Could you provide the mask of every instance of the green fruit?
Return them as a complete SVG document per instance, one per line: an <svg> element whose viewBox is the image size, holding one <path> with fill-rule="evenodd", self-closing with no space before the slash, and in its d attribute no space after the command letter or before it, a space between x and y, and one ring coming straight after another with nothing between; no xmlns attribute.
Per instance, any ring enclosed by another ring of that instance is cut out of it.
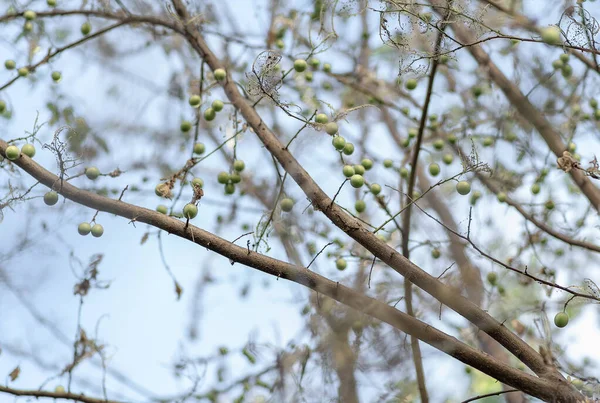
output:
<svg viewBox="0 0 600 403"><path fill-rule="evenodd" d="M163 214L167 214L168 210L167 206L161 204L156 207L156 211Z"/></svg>
<svg viewBox="0 0 600 403"><path fill-rule="evenodd" d="M417 80L413 78L409 79L408 79L405 84L405 88L408 90L414 90L417 86Z"/></svg>
<svg viewBox="0 0 600 403"><path fill-rule="evenodd" d="M180 130L183 132L187 132L191 130L192 126L192 123L188 121L183 121L180 126Z"/></svg>
<svg viewBox="0 0 600 403"><path fill-rule="evenodd" d="M355 149L353 144L348 142L347 142L343 150L343 153L346 155L352 155Z"/></svg>
<svg viewBox="0 0 600 403"><path fill-rule="evenodd" d="M57 193L53 191L48 191L50 192L45 193L44 198L43 198L46 205L51 206L55 205L58 201L58 195Z"/></svg>
<svg viewBox="0 0 600 403"><path fill-rule="evenodd" d="M95 167L87 167L85 170L85 174L88 179L94 180L98 178L100 174L100 171Z"/></svg>
<svg viewBox="0 0 600 403"><path fill-rule="evenodd" d="M56 71L55 71L51 73L51 77L53 81L57 83L61 81L62 76L60 72Z"/></svg>
<svg viewBox="0 0 600 403"><path fill-rule="evenodd" d="M366 203L362 200L357 200L355 203L355 210L359 213L361 213L365 211L366 207Z"/></svg>
<svg viewBox="0 0 600 403"><path fill-rule="evenodd" d="M223 81L226 77L226 72L224 69L220 68L216 69L215 68L213 75L214 73L214 78L218 81Z"/></svg>
<svg viewBox="0 0 600 403"><path fill-rule="evenodd" d="M332 144L336 150L340 151L344 151L343 150L346 144L346 141L344 137L340 136L334 136L332 140Z"/></svg>
<svg viewBox="0 0 600 403"><path fill-rule="evenodd" d="M4 113L4 112L6 109L6 103L4 101L0 100L0 113Z"/></svg>
<svg viewBox="0 0 600 403"><path fill-rule="evenodd" d="M65 392L65 388L61 385L57 385L59 386L56 386L54 391L56 392L54 393L63 393ZM55 1L53 0L48 0L48 2Z"/></svg>
<svg viewBox="0 0 600 403"><path fill-rule="evenodd" d="M320 63L320 61L316 58L314 57L310 59L310 64L312 68L317 69L319 67Z"/></svg>
<svg viewBox="0 0 600 403"><path fill-rule="evenodd" d="M338 131L339 129L337 123L333 122L330 122L325 125L325 131L330 135L335 135Z"/></svg>
<svg viewBox="0 0 600 403"><path fill-rule="evenodd" d="M589 104L591 108L596 109L598 107L598 103L596 99L594 98L592 98L589 100Z"/></svg>
<svg viewBox="0 0 600 403"><path fill-rule="evenodd" d="M437 163L433 163L429 165L429 173L433 176L437 176L440 172L440 167Z"/></svg>
<svg viewBox="0 0 600 403"><path fill-rule="evenodd" d="M564 312L558 312L554 318L554 322L556 326L560 328L564 328L568 324L569 320L569 316Z"/></svg>
<svg viewBox="0 0 600 403"><path fill-rule="evenodd" d="M562 74L562 76L566 78L570 78L572 75L573 70L571 66L569 65L564 65L561 70Z"/></svg>
<svg viewBox="0 0 600 403"><path fill-rule="evenodd" d="M322 113L320 113L315 116L315 122L321 124L326 124L329 120L327 115Z"/></svg>
<svg viewBox="0 0 600 403"><path fill-rule="evenodd" d="M243 160L236 160L235 162L234 160L233 166L234 170L238 172L242 172L245 168L245 164Z"/></svg>
<svg viewBox="0 0 600 403"><path fill-rule="evenodd" d="M193 186L201 188L203 188L204 182L201 178L196 177L194 178L193 178L191 182Z"/></svg>
<svg viewBox="0 0 600 403"><path fill-rule="evenodd" d="M456 144L457 140L457 138L454 134L450 134L449 136L448 134L447 141L451 144Z"/></svg>
<svg viewBox="0 0 600 403"><path fill-rule="evenodd" d="M307 72L306 71L305 76L306 81L311 82L313 81L313 76L312 72Z"/></svg>
<svg viewBox="0 0 600 403"><path fill-rule="evenodd" d="M482 195L480 191L474 191L471 196L471 197L470 201L471 205L475 205L478 199L481 198Z"/></svg>
<svg viewBox="0 0 600 403"><path fill-rule="evenodd" d="M538 183L534 183L531 187L531 190L532 194L536 195L540 192L541 188L539 184Z"/></svg>
<svg viewBox="0 0 600 403"><path fill-rule="evenodd" d="M234 193L235 191L235 185L231 182L227 182L229 183L225 184L224 191L226 195L230 195Z"/></svg>
<svg viewBox="0 0 600 403"><path fill-rule="evenodd" d="M7 70L12 70L16 68L16 62L13 60L6 60L4 65Z"/></svg>
<svg viewBox="0 0 600 403"><path fill-rule="evenodd" d="M86 23L83 23L80 29L82 34L85 36L86 36L90 33L92 28L90 23L88 22L84 22Z"/></svg>
<svg viewBox="0 0 600 403"><path fill-rule="evenodd" d="M205 120L210 121L214 120L216 116L216 113L214 109L212 108L207 108L204 112L204 116Z"/></svg>
<svg viewBox="0 0 600 403"><path fill-rule="evenodd" d="M557 59L552 62L552 66L554 70L562 69L564 67L564 63L561 60Z"/></svg>
<svg viewBox="0 0 600 403"><path fill-rule="evenodd" d="M469 182L465 181L459 181L456 186L456 189L458 193L462 195L466 195L470 192L471 188L471 186Z"/></svg>
<svg viewBox="0 0 600 403"><path fill-rule="evenodd" d="M484 147L488 147L492 145L493 145L494 141L493 137L486 137L483 141L483 145Z"/></svg>
<svg viewBox="0 0 600 403"><path fill-rule="evenodd" d="M446 55L441 55L439 59L439 63L445 65L449 61L449 57Z"/></svg>
<svg viewBox="0 0 600 403"><path fill-rule="evenodd" d="M356 174L350 178L351 186L355 188L359 188L363 186L364 184L364 179L362 175Z"/></svg>
<svg viewBox="0 0 600 403"><path fill-rule="evenodd" d="M346 269L347 268L347 264L346 260L342 258L338 258L336 261L336 268L340 271L342 271Z"/></svg>
<svg viewBox="0 0 600 403"><path fill-rule="evenodd" d="M364 167L365 166L359 165L358 164L353 166L355 173L355 174L360 175L364 175L365 171L366 171Z"/></svg>
<svg viewBox="0 0 600 403"><path fill-rule="evenodd" d="M183 213L185 218L192 219L196 217L198 212L198 209L196 205L191 203L189 203L185 205L183 209Z"/></svg>
<svg viewBox="0 0 600 403"><path fill-rule="evenodd" d="M214 100L211 105L214 111L218 112L222 111L224 107L224 103L220 100Z"/></svg>
<svg viewBox="0 0 600 403"><path fill-rule="evenodd" d="M23 67L18 69L18 74L20 77L24 77L28 76L29 72L29 69L27 67Z"/></svg>
<svg viewBox="0 0 600 403"><path fill-rule="evenodd" d="M517 136L514 132L510 131L511 132L506 133L506 140L510 142L514 142L517 138Z"/></svg>
<svg viewBox="0 0 600 403"><path fill-rule="evenodd" d="M234 184L240 183L242 178L241 177L237 171L234 171L230 176L230 181Z"/></svg>
<svg viewBox="0 0 600 403"><path fill-rule="evenodd" d="M552 45L560 43L561 34L560 29L556 26L549 26L541 29L541 37L542 41L548 44L552 44Z"/></svg>
<svg viewBox="0 0 600 403"><path fill-rule="evenodd" d="M564 53L560 55L559 58L562 62L566 63L568 62L570 58L569 54Z"/></svg>
<svg viewBox="0 0 600 403"><path fill-rule="evenodd" d="M433 147L437 150L442 150L444 146L444 141L441 139L436 139L433 143Z"/></svg>
<svg viewBox="0 0 600 403"><path fill-rule="evenodd" d="M443 155L442 160L446 165L448 165L452 164L453 160L453 155L448 153Z"/></svg>
<svg viewBox="0 0 600 403"><path fill-rule="evenodd" d="M369 159L365 158L366 159L362 159L361 164L366 170L370 170L373 166L373 161Z"/></svg>
<svg viewBox="0 0 600 403"><path fill-rule="evenodd" d="M205 151L205 146L203 143L199 142L200 143L195 143L193 147L193 152L196 154L203 154Z"/></svg>
<svg viewBox="0 0 600 403"><path fill-rule="evenodd" d="M431 255L434 259L438 259L441 255L441 253L439 249L436 248L431 251Z"/></svg>
<svg viewBox="0 0 600 403"><path fill-rule="evenodd" d="M103 226L99 224L96 224L91 227L91 232L94 237L100 237L102 236L104 231Z"/></svg>
<svg viewBox="0 0 600 403"><path fill-rule="evenodd" d="M574 153L576 149L576 144L572 142L571 141L568 145L568 150L570 153Z"/></svg>
<svg viewBox="0 0 600 403"><path fill-rule="evenodd" d="M401 168L399 172L401 177L404 178L408 178L409 176L409 171L408 169L403 167L404 168Z"/></svg>
<svg viewBox="0 0 600 403"><path fill-rule="evenodd" d="M330 73L331 71L331 64L327 63L324 63L323 66L323 71L326 73Z"/></svg>
<svg viewBox="0 0 600 403"><path fill-rule="evenodd" d="M193 95L189 97L189 101L190 106L194 107L198 107L201 103L201 97L198 95Z"/></svg>
<svg viewBox="0 0 600 403"><path fill-rule="evenodd" d="M287 198L283 198L280 202L280 206L281 210L285 212L289 212L293 210L294 204L295 204L293 199L289 198L285 197Z"/></svg>
<svg viewBox="0 0 600 403"><path fill-rule="evenodd" d="M401 146L405 148L409 147L410 143L410 138L404 138L402 139L401 140Z"/></svg>
<svg viewBox="0 0 600 403"><path fill-rule="evenodd" d="M497 195L497 200L501 203L502 203L506 202L507 198L507 196L505 192L499 192Z"/></svg>
<svg viewBox="0 0 600 403"><path fill-rule="evenodd" d="M26 20L31 21L35 19L36 18L36 14L35 12L31 10L26 10L23 15Z"/></svg>
<svg viewBox="0 0 600 403"><path fill-rule="evenodd" d="M21 151L24 154L31 158L33 158L36 152L36 150L33 144L26 144L22 146Z"/></svg>
<svg viewBox="0 0 600 403"><path fill-rule="evenodd" d="M20 152L19 148L13 145L11 145L6 148L5 153L6 157L10 160L13 161L17 160L20 156Z"/></svg>
<svg viewBox="0 0 600 403"><path fill-rule="evenodd" d="M376 183L372 183L374 184L371 184L370 189L371 193L372 193L377 196L378 195L379 195L382 189L380 185Z"/></svg>
<svg viewBox="0 0 600 403"><path fill-rule="evenodd" d="M483 94L483 89L481 87L477 86L476 86L471 89L472 94L477 98Z"/></svg>
<svg viewBox="0 0 600 403"><path fill-rule="evenodd" d="M494 272L489 272L487 275L487 280L492 286L496 284L497 280L497 274Z"/></svg>
<svg viewBox="0 0 600 403"><path fill-rule="evenodd" d="M383 162L383 166L386 168L391 168L393 165L393 161L390 159L385 159Z"/></svg>
<svg viewBox="0 0 600 403"><path fill-rule="evenodd" d="M86 222L81 222L78 227L78 231L80 235L85 236L89 234L91 230L91 226L90 224Z"/></svg>
<svg viewBox="0 0 600 403"><path fill-rule="evenodd" d="M294 61L294 68L296 72L303 72L305 71L307 67L307 63L305 60L301 59L298 59Z"/></svg>
<svg viewBox="0 0 600 403"><path fill-rule="evenodd" d="M219 173L217 179L219 184L225 184L229 182L230 178L230 177L229 173L223 171Z"/></svg>
<svg viewBox="0 0 600 403"><path fill-rule="evenodd" d="M553 201L552 200L548 200L545 204L545 208L548 210L550 210L554 209L555 205Z"/></svg>
<svg viewBox="0 0 600 403"><path fill-rule="evenodd" d="M408 137L411 138L415 138L418 134L418 129L416 128L409 128L408 131Z"/></svg>
<svg viewBox="0 0 600 403"><path fill-rule="evenodd" d="M355 173L355 172L354 168L350 165L345 165L343 168L343 172L344 176L348 178L354 175Z"/></svg>

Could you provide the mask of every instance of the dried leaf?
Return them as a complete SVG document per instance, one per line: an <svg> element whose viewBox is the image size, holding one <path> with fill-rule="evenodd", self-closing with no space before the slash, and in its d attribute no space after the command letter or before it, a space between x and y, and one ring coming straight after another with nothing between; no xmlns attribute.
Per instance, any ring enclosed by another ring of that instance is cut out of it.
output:
<svg viewBox="0 0 600 403"><path fill-rule="evenodd" d="M20 368L18 365L14 370L10 372L9 376L11 380L11 381L15 381L19 376L20 372Z"/></svg>

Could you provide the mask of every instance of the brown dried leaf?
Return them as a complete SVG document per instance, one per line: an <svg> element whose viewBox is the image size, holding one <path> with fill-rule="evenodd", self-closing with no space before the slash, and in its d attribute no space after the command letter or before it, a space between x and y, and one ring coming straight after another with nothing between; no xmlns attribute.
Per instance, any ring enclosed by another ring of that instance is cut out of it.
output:
<svg viewBox="0 0 600 403"><path fill-rule="evenodd" d="M11 380L11 381L15 381L19 376L20 372L20 368L18 365L14 370L10 372L9 376Z"/></svg>
<svg viewBox="0 0 600 403"><path fill-rule="evenodd" d="M568 151L564 151L562 157L557 158L557 162L558 168L562 170L567 173L571 171L572 169L576 169L580 168L579 162L573 158L573 157Z"/></svg>

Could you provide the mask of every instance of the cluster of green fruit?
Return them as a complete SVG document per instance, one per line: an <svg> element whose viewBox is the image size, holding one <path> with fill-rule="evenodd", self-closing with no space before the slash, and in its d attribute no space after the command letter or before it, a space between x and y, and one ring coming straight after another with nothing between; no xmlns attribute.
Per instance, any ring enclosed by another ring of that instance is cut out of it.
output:
<svg viewBox="0 0 600 403"><path fill-rule="evenodd" d="M6 157L11 161L15 161L20 158L21 154L22 153L28 157L33 158L36 152L34 145L29 143L22 146L21 151L17 146L11 145L6 148L5 153Z"/></svg>
<svg viewBox="0 0 600 403"><path fill-rule="evenodd" d="M217 182L224 185L224 190L226 195L232 195L235 191L235 184L241 182L241 177L240 173L245 169L245 165L244 161L240 160L235 160L233 164L233 172L229 173L224 171L220 172L217 176Z"/></svg>
<svg viewBox="0 0 600 403"><path fill-rule="evenodd" d="M293 66L295 71L300 73L305 72L309 64L313 70L317 71L320 65L320 60L316 58L312 57L308 62L303 59L295 59ZM326 74L331 72L331 66L328 62L323 65L323 70ZM312 72L307 72L305 76L307 79L307 81L312 81Z"/></svg>
<svg viewBox="0 0 600 403"><path fill-rule="evenodd" d="M342 170L343 175L350 180L350 183L353 188L360 189L365 183L364 176L363 176L366 171L372 169L373 165L373 161L367 158L363 158L360 164L352 165L345 165ZM372 183L369 188L370 192L374 195L377 196L382 192L382 186L376 183ZM363 200L357 200L355 203L355 210L359 213L366 211L366 202ZM389 160L390 164L391 160Z"/></svg>
<svg viewBox="0 0 600 403"><path fill-rule="evenodd" d="M9 59L7 60L6 60L4 64L6 69L9 70L14 70L16 67L16 62L13 60ZM22 67L18 69L17 68L17 72L20 77L24 77L28 76L29 72L29 71L28 67Z"/></svg>
<svg viewBox="0 0 600 403"><path fill-rule="evenodd" d="M505 295L505 290L504 286L497 284L498 277L496 272L489 272L486 277L489 284L493 287L497 287L498 293L501 295Z"/></svg>
<svg viewBox="0 0 600 403"><path fill-rule="evenodd" d="M78 229L78 233L83 236L84 236L88 235L91 231L91 234L95 237L101 237L103 234L104 230L101 224L94 224L93 227L90 223L86 222L83 222L79 224Z"/></svg>
<svg viewBox="0 0 600 403"><path fill-rule="evenodd" d="M563 54L559 55L559 59L557 59L552 62L552 66L555 70L559 70L560 68L562 75L566 78L570 78L572 75L573 70L571 65L568 63L570 58L568 54Z"/></svg>

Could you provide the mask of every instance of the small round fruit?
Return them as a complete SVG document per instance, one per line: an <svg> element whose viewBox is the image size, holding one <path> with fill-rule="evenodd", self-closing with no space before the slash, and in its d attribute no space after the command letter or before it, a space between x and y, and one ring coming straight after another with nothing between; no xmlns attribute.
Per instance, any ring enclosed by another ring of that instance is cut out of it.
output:
<svg viewBox="0 0 600 403"><path fill-rule="evenodd" d="M320 113L315 116L315 122L320 124L324 124L328 123L329 120L327 115L322 113Z"/></svg>
<svg viewBox="0 0 600 403"><path fill-rule="evenodd" d="M570 153L574 153L576 149L576 144L572 142L571 141L568 145L568 150Z"/></svg>
<svg viewBox="0 0 600 403"><path fill-rule="evenodd" d="M441 255L441 253L439 249L436 248L431 251L431 255L434 259L438 259Z"/></svg>
<svg viewBox="0 0 600 403"><path fill-rule="evenodd" d="M566 63L568 62L570 58L569 54L564 53L560 55L559 58L562 62Z"/></svg>
<svg viewBox="0 0 600 403"><path fill-rule="evenodd" d="M319 67L320 63L319 59L318 59L314 57L310 59L310 64L312 68L317 69Z"/></svg>
<svg viewBox="0 0 600 403"><path fill-rule="evenodd" d="M418 129L413 127L408 129L408 137L411 138L415 138L418 134Z"/></svg>
<svg viewBox="0 0 600 403"><path fill-rule="evenodd" d="M324 63L323 66L323 71L326 73L330 73L331 71L331 64L327 63Z"/></svg>
<svg viewBox="0 0 600 403"><path fill-rule="evenodd" d="M401 168L399 172L401 177L404 178L408 178L409 176L409 170L407 168L403 167L404 168Z"/></svg>
<svg viewBox="0 0 600 403"><path fill-rule="evenodd" d="M551 200L547 200L545 204L545 208L548 210L550 210L554 209L555 205L553 201Z"/></svg>
<svg viewBox="0 0 600 403"><path fill-rule="evenodd" d="M30 21L26 21L23 27L23 29L25 32L29 32L33 31L33 25Z"/></svg>
<svg viewBox="0 0 600 403"><path fill-rule="evenodd" d="M336 150L341 151L343 150L346 144L346 141L344 137L340 136L334 136L332 140L332 144Z"/></svg>
<svg viewBox="0 0 600 403"><path fill-rule="evenodd" d="M462 195L467 195L469 192L470 194L471 187L470 183L466 181L459 181L456 186L456 189L458 193Z"/></svg>
<svg viewBox="0 0 600 403"><path fill-rule="evenodd" d="M359 165L358 164L353 166L355 173L356 174L360 175L364 175L365 171L366 171L364 167L365 166Z"/></svg>
<svg viewBox="0 0 600 403"><path fill-rule="evenodd" d="M354 151L355 148L353 144L349 142L347 142L343 150L343 153L346 155L352 155Z"/></svg>
<svg viewBox="0 0 600 403"><path fill-rule="evenodd" d="M192 219L196 217L198 212L198 209L196 205L191 203L189 203L185 205L183 209L183 213L185 218Z"/></svg>
<svg viewBox="0 0 600 403"><path fill-rule="evenodd" d="M65 392L65 388L61 385L57 385L59 386L56 386L54 391L56 392L54 393L63 393ZM53 0L48 0L48 2L55 1ZM56 4L55 2L54 4Z"/></svg>
<svg viewBox="0 0 600 403"><path fill-rule="evenodd" d="M100 171L95 167L87 167L85 170L85 174L88 179L93 180L97 179L99 177L100 173Z"/></svg>
<svg viewBox="0 0 600 403"><path fill-rule="evenodd" d="M305 76L306 81L311 82L313 81L313 73L311 72L307 72L306 71Z"/></svg>
<svg viewBox="0 0 600 403"><path fill-rule="evenodd" d="M230 181L234 184L240 183L242 179L238 172L236 171L234 171L230 176Z"/></svg>
<svg viewBox="0 0 600 403"><path fill-rule="evenodd" d="M18 75L22 77L24 77L28 76L29 72L29 69L27 67L23 67L18 69Z"/></svg>
<svg viewBox="0 0 600 403"><path fill-rule="evenodd" d="M216 116L216 113L214 109L210 107L204 111L204 116L205 120L210 121L214 120Z"/></svg>
<svg viewBox="0 0 600 403"><path fill-rule="evenodd" d="M433 143L433 147L437 150L442 150L444 146L444 141L441 139L436 139Z"/></svg>
<svg viewBox="0 0 600 403"><path fill-rule="evenodd" d="M224 107L224 103L220 100L214 100L211 105L214 111L218 112L222 111Z"/></svg>
<svg viewBox="0 0 600 403"><path fill-rule="evenodd" d="M481 192L476 190L472 193L470 201L471 205L475 205L479 198L481 198L482 195Z"/></svg>
<svg viewBox="0 0 600 403"><path fill-rule="evenodd" d="M167 206L161 204L156 207L156 211L163 214L167 214L168 210Z"/></svg>
<svg viewBox="0 0 600 403"><path fill-rule="evenodd" d="M391 168L393 165L393 161L390 159L385 159L383 162L383 166L386 168Z"/></svg>
<svg viewBox="0 0 600 403"><path fill-rule="evenodd" d="M541 188L539 184L538 183L534 183L531 187L531 190L532 194L536 195L540 192Z"/></svg>
<svg viewBox="0 0 600 403"><path fill-rule="evenodd" d="M51 206L55 205L58 201L58 195L57 193L53 191L48 191L50 192L45 193L44 197L44 201L46 205Z"/></svg>
<svg viewBox="0 0 600 403"><path fill-rule="evenodd" d="M556 26L549 26L541 29L541 37L542 41L548 44L557 44L560 42L561 34L560 29Z"/></svg>
<svg viewBox="0 0 600 403"><path fill-rule="evenodd" d="M483 93L483 89L481 88L482 87L476 86L471 89L472 94L477 98L481 96Z"/></svg>
<svg viewBox="0 0 600 403"><path fill-rule="evenodd" d="M433 163L429 165L429 173L433 176L437 176L440 172L440 168L439 164L435 163Z"/></svg>
<svg viewBox="0 0 600 403"><path fill-rule="evenodd" d="M343 173L345 177L349 178L355 174L355 170L354 170L353 166L349 165L345 165L343 168Z"/></svg>
<svg viewBox="0 0 600 403"><path fill-rule="evenodd" d="M493 137L486 137L483 141L483 145L484 147L488 147L492 145L493 145L494 141Z"/></svg>
<svg viewBox="0 0 600 403"><path fill-rule="evenodd" d="M78 233L83 236L85 236L89 234L91 230L91 226L90 224L86 222L83 222L79 224L78 229Z"/></svg>
<svg viewBox="0 0 600 403"><path fill-rule="evenodd" d="M201 101L201 97L198 95L193 95L189 97L189 101L190 106L194 107L198 107L200 105Z"/></svg>
<svg viewBox="0 0 600 403"><path fill-rule="evenodd" d="M506 202L507 198L507 196L505 192L499 192L497 195L497 200L501 203L502 203Z"/></svg>
<svg viewBox="0 0 600 403"><path fill-rule="evenodd" d="M453 134L449 134L447 137L447 141L451 144L456 144L457 140L457 137Z"/></svg>
<svg viewBox="0 0 600 403"><path fill-rule="evenodd" d="M26 10L23 15L26 20L31 21L35 19L36 18L36 14L35 12L31 10Z"/></svg>
<svg viewBox="0 0 600 403"><path fill-rule="evenodd" d="M285 212L291 212L294 206L294 200L286 197L281 200L280 203L281 210Z"/></svg>
<svg viewBox="0 0 600 403"><path fill-rule="evenodd" d="M22 146L21 151L24 154L31 158L33 158L36 152L36 150L33 144L26 144Z"/></svg>
<svg viewBox="0 0 600 403"><path fill-rule="evenodd" d="M182 121L181 125L180 126L180 130L183 132L188 132L190 131L192 127L192 123L188 121Z"/></svg>
<svg viewBox="0 0 600 403"><path fill-rule="evenodd" d="M86 37L89 33L90 34L92 28L90 23L88 22L84 22L86 23L83 23L80 29L82 34Z"/></svg>
<svg viewBox="0 0 600 403"><path fill-rule="evenodd" d="M61 73L59 71L55 71L51 73L51 77L53 81L57 83L61 81L62 77Z"/></svg>
<svg viewBox="0 0 600 403"><path fill-rule="evenodd" d="M229 181L226 185L225 183L224 191L226 195L230 195L234 194L235 190L235 186L234 183L230 182Z"/></svg>
<svg viewBox="0 0 600 403"><path fill-rule="evenodd" d="M506 133L506 140L510 142L514 142L517 138L517 136L514 132L510 131L511 132Z"/></svg>
<svg viewBox="0 0 600 403"><path fill-rule="evenodd" d="M245 168L245 164L243 160L236 160L235 162L234 160L233 166L234 170L238 172L242 172Z"/></svg>
<svg viewBox="0 0 600 403"><path fill-rule="evenodd" d="M369 159L365 158L366 159L362 159L361 164L366 170L370 170L373 166L373 161Z"/></svg>
<svg viewBox="0 0 600 403"><path fill-rule="evenodd" d="M347 264L346 260L342 258L338 258L336 261L336 268L340 271L342 271L346 269L347 268Z"/></svg>
<svg viewBox="0 0 600 403"><path fill-rule="evenodd" d="M230 177L229 173L223 171L219 173L217 177L218 183L223 184L229 183Z"/></svg>
<svg viewBox="0 0 600 403"><path fill-rule="evenodd" d="M405 88L408 90L414 90L417 86L417 80L413 78L409 79L408 79L405 84Z"/></svg>
<svg viewBox="0 0 600 403"><path fill-rule="evenodd" d="M6 148L5 153L6 157L10 160L13 161L17 160L20 156L20 152L19 148L13 145L11 145Z"/></svg>
<svg viewBox="0 0 600 403"><path fill-rule="evenodd" d="M12 70L16 68L16 62L13 60L6 60L4 64L6 69L8 70Z"/></svg>
<svg viewBox="0 0 600 403"><path fill-rule="evenodd" d="M296 72L303 72L305 71L307 67L307 63L305 60L301 59L298 59L294 61L294 68Z"/></svg>
<svg viewBox="0 0 600 403"><path fill-rule="evenodd" d="M589 101L589 104L591 108L596 109L598 106L598 102L595 98L591 98Z"/></svg>
<svg viewBox="0 0 600 403"><path fill-rule="evenodd" d="M570 78L572 76L573 70L571 66L569 65L564 65L561 70L562 76L566 78Z"/></svg>
<svg viewBox="0 0 600 403"><path fill-rule="evenodd" d="M91 227L91 234L95 237L100 237L103 235L104 231L103 226L99 224L96 224Z"/></svg>
<svg viewBox="0 0 600 403"><path fill-rule="evenodd" d="M496 284L497 282L497 274L494 272L489 272L487 275L487 280L492 286Z"/></svg>
<svg viewBox="0 0 600 403"><path fill-rule="evenodd" d="M371 193L372 193L377 196L378 195L379 195L382 189L380 185L376 183L372 183L374 184L371 184L370 189Z"/></svg>
<svg viewBox="0 0 600 403"><path fill-rule="evenodd" d="M552 66L554 70L562 69L564 67L564 63L561 60L557 59L552 62Z"/></svg>
<svg viewBox="0 0 600 403"><path fill-rule="evenodd" d="M47 0L47 5L53 7L57 5L57 0ZM64 387L63 390L64 392Z"/></svg>
<svg viewBox="0 0 600 403"><path fill-rule="evenodd" d="M439 59L439 63L443 65L447 64L449 60L449 57L446 55L441 55Z"/></svg>
<svg viewBox="0 0 600 403"><path fill-rule="evenodd" d="M4 101L0 100L0 113L3 113L6 109L6 103Z"/></svg>
<svg viewBox="0 0 600 403"><path fill-rule="evenodd" d="M338 131L339 129L337 123L333 122L330 122L325 125L325 131L330 135L335 135Z"/></svg>
<svg viewBox="0 0 600 403"><path fill-rule="evenodd" d="M203 154L205 151L205 146L203 143L199 142L194 144L193 151L196 154Z"/></svg>
<svg viewBox="0 0 600 403"><path fill-rule="evenodd" d="M558 312L554 318L554 322L556 326L560 328L564 328L568 324L569 320L569 316L564 312Z"/></svg>
<svg viewBox="0 0 600 403"><path fill-rule="evenodd" d="M214 78L218 81L223 81L226 77L226 72L224 69L220 68L214 70Z"/></svg>
<svg viewBox="0 0 600 403"><path fill-rule="evenodd" d="M360 213L364 212L366 208L366 204L365 201L361 200L357 200L355 203L355 210L359 213Z"/></svg>
<svg viewBox="0 0 600 403"><path fill-rule="evenodd" d="M448 153L443 155L442 160L446 165L448 165L452 164L454 157L453 159L453 155Z"/></svg>
<svg viewBox="0 0 600 403"><path fill-rule="evenodd" d="M204 183L203 179L196 177L194 178L193 178L191 182L193 186L201 188L203 188Z"/></svg>
<svg viewBox="0 0 600 403"><path fill-rule="evenodd" d="M359 188L363 186L364 184L364 179L362 175L356 174L350 178L351 186L355 188Z"/></svg>

